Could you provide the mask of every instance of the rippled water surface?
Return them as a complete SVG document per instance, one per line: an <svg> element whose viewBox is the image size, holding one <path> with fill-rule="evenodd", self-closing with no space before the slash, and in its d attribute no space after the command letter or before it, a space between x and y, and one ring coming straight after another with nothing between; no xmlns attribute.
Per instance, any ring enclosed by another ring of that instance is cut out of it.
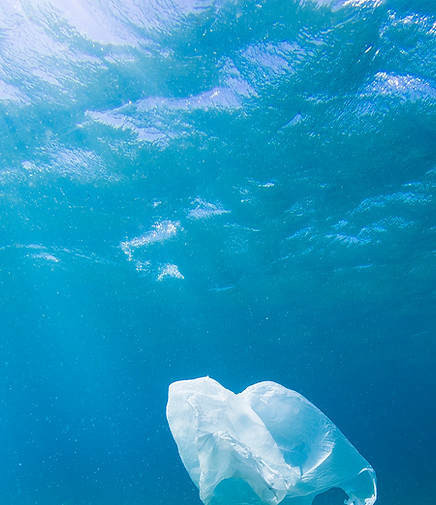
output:
<svg viewBox="0 0 436 505"><path fill-rule="evenodd" d="M275 380L309 398L331 418L377 470L380 505L434 505L435 350L436 144L436 6L432 0L260 1L217 0L0 0L0 505L200 505L198 494L181 464L164 416L169 382L208 374L236 392L259 380ZM319 498L318 505L343 503L335 493Z"/></svg>

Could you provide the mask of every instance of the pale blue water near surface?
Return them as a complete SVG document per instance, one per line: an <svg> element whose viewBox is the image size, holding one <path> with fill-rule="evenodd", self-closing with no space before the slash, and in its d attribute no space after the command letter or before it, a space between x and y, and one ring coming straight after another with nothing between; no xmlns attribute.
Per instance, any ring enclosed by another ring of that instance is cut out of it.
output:
<svg viewBox="0 0 436 505"><path fill-rule="evenodd" d="M435 359L436 5L432 0L277 1L183 0L0 0L0 505L200 505L198 494L181 463L164 417L168 385L174 380L209 375L237 393L258 380L274 380L306 396L332 419L377 471L380 505L434 505ZM332 494L318 498L318 505L343 503L343 497Z"/></svg>

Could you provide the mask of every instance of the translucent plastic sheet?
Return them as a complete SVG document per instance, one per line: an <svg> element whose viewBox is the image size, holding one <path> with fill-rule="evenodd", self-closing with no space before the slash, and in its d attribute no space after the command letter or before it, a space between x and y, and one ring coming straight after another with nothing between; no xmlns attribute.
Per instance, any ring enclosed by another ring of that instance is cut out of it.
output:
<svg viewBox="0 0 436 505"><path fill-rule="evenodd" d="M342 488L349 496L348 505L372 505L376 499L375 472L333 423L318 409L301 395L273 382L262 382L251 386L239 394L234 394L209 377L177 382L170 385L167 418L182 460L190 476L199 489L202 501L207 505L251 505L287 503L291 505L310 505L316 495L334 487Z"/></svg>

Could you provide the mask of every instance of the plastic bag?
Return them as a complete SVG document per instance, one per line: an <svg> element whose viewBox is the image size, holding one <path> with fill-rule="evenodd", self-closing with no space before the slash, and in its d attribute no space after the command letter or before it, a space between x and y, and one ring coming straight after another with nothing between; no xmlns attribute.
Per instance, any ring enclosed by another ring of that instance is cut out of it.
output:
<svg viewBox="0 0 436 505"><path fill-rule="evenodd" d="M281 502L291 505L310 505L316 495L334 487L342 488L349 496L348 505L372 505L376 499L376 483L374 470L330 420L318 409L301 395L273 382L262 382L251 386L239 394L234 394L209 377L176 382L170 385L167 412L168 422L183 462L191 478L200 490L200 498L207 505L275 505Z"/></svg>

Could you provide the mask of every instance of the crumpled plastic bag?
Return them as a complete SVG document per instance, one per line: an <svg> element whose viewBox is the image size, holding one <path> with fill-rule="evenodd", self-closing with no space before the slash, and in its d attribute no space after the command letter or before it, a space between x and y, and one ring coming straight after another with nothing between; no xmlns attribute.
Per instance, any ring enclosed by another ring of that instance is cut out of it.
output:
<svg viewBox="0 0 436 505"><path fill-rule="evenodd" d="M205 505L275 505L281 502L285 505L310 505L315 496L333 487L342 488L349 497L347 505L372 505L377 500L375 471L330 420L318 409L301 395L274 382L260 382L249 387L240 394L234 394L209 377L196 379L175 382L169 386L169 398L167 408L167 418L181 458L191 478L200 491L200 497Z"/></svg>

